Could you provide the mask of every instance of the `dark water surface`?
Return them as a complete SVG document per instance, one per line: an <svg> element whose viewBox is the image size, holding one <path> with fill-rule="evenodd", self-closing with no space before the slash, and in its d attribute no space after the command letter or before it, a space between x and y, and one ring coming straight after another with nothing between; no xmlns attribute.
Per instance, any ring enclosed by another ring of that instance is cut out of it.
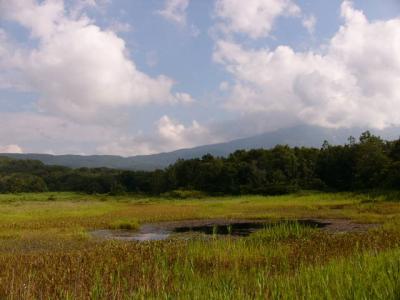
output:
<svg viewBox="0 0 400 300"><path fill-rule="evenodd" d="M229 235L234 236L245 237L259 230L268 228L272 228L283 223L281 222L273 222L275 223L267 222L236 222L238 223L220 224L209 224L201 226L192 226L178 227L173 230L173 232L178 233L188 233L186 232L202 233L208 235ZM308 220L302 220L300 221L284 221L284 223L289 224L291 223L294 224L296 223L300 225L305 226L316 228L321 228L325 226L325 224L314 221Z"/></svg>
<svg viewBox="0 0 400 300"><path fill-rule="evenodd" d="M189 233L197 234L201 234L219 236L228 236L245 237L259 230L266 228L271 228L283 223L297 223L301 225L316 228L323 228L328 224L310 220L300 220L298 221L263 222L256 221L252 222L246 222L242 221L221 223L222 222L208 222L204 224L201 222L187 225L188 222L183 221L181 225L177 221L172 227L171 224L163 226L162 224L154 225L149 224L142 226L139 231L121 230L99 230L91 232L92 236L99 238L129 241L149 241L164 240L170 238L172 234L175 237L183 236L184 233L187 239Z"/></svg>

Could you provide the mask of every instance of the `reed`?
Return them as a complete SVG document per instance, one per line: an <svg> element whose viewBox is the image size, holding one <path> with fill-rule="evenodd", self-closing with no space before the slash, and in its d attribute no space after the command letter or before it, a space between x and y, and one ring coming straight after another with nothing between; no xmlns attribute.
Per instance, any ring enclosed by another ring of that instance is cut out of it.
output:
<svg viewBox="0 0 400 300"><path fill-rule="evenodd" d="M6 196L0 196L0 299L285 299L400 299L400 211L399 202L382 198L373 202L365 200L364 195L339 194L310 194L275 197L263 197L211 198L192 200L151 199L133 198L126 196L100 200L99 196L72 195L71 201L62 194L55 194L55 200L47 201L48 195L32 195L33 201L26 196L10 195L11 201L6 201ZM180 239L142 243L136 242L104 241L93 238L87 232L93 229L113 227L119 229L128 224L131 229L137 228L137 224L150 221L218 217L233 217L286 219L274 226L269 226L244 238L214 234L213 238L198 237L190 240ZM369 222L373 219L384 223L381 227L366 232L334 234L316 229L300 222L291 221L305 216L314 217L344 217Z"/></svg>

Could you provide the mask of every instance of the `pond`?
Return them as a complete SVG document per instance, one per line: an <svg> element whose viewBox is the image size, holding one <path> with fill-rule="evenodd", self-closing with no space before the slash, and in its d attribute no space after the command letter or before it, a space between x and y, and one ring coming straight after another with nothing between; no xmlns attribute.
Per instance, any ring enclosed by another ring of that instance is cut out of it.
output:
<svg viewBox="0 0 400 300"><path fill-rule="evenodd" d="M248 236L253 233L259 230L273 227L283 223L290 223L294 224L297 223L303 226L311 227L316 228L321 228L325 226L325 224L314 221L308 220L300 220L296 221L263 222L236 222L224 224L210 224L204 225L176 227L172 232L179 233L185 233L189 232L198 233L202 233L208 235L226 235L244 237Z"/></svg>
<svg viewBox="0 0 400 300"><path fill-rule="evenodd" d="M129 241L152 241L163 240L173 237L182 237L188 238L191 234L193 237L199 234L217 236L245 237L259 230L276 226L283 223L297 223L303 226L318 228L322 228L330 224L313 220L282 221L274 222L269 221L229 220L196 220L194 221L169 222L154 224L146 224L142 226L139 231L121 230L98 230L91 232L92 236L99 238Z"/></svg>
<svg viewBox="0 0 400 300"><path fill-rule="evenodd" d="M151 241L164 240L170 237L170 233L166 231L164 232L143 233L135 231L129 230L116 230L104 229L106 230L101 230L91 231L91 235L96 238L111 240L132 241Z"/></svg>

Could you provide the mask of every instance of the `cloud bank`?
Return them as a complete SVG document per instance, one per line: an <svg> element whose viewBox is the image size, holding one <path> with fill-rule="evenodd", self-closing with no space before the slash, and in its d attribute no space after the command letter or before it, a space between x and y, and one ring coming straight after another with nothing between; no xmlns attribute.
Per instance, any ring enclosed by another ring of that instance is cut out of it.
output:
<svg viewBox="0 0 400 300"><path fill-rule="evenodd" d="M23 153L23 151L21 147L17 145L13 144L9 145L1 146L0 144L0 153Z"/></svg>
<svg viewBox="0 0 400 300"><path fill-rule="evenodd" d="M400 18L372 22L348 0L342 2L341 11L342 25L328 41L316 48L300 51L286 45L270 48L266 46L273 36L278 18L289 17L313 35L318 20L312 15L306 14L294 0L216 0L211 26L215 46L212 58L228 75L219 86L217 97L223 99L224 120L215 120L211 123L196 122L187 115L185 124L171 117L174 112L157 111L151 133L142 133L128 125L135 117L135 108L141 106L159 106L190 103L194 101L190 94L175 90L175 80L164 75L149 75L140 69L130 55L127 44L117 33L129 30L122 22L108 28L101 27L85 13L102 3L102 11L108 0L99 1L91 0L69 2L69 6L61 0L0 0L0 19L24 28L29 35L24 44L13 39L9 32L0 28L0 88L32 92L39 97L29 112L0 112L0 152L94 153L131 155L154 153L225 141L298 124L308 124L329 127L349 127L353 126L381 128L400 124ZM189 0L166 0L159 15L179 25L190 23L186 14ZM158 56L148 54L148 66L157 65Z"/></svg>
<svg viewBox="0 0 400 300"><path fill-rule="evenodd" d="M139 154L146 154L172 151L178 149L187 148L212 143L220 142L221 138L214 134L209 128L194 121L189 125L182 124L166 115L163 115L154 125L155 129L155 133L151 135L123 136L113 142L102 145L96 149L100 153L132 155L132 153Z"/></svg>
<svg viewBox="0 0 400 300"><path fill-rule="evenodd" d="M330 41L319 49L300 52L283 45L272 50L267 48L249 49L237 42L221 38L216 41L214 60L225 68L234 77L234 84L230 87L229 96L225 104L228 109L245 113L264 112L264 117L268 118L278 113L285 117L278 122L284 123L294 120L303 123L331 127L367 126L379 128L400 124L400 31L400 18L384 21L369 21L362 12L354 8L351 1L344 1L341 6L341 13L344 23ZM258 36L262 33L248 31L251 38Z"/></svg>
<svg viewBox="0 0 400 300"><path fill-rule="evenodd" d="M37 47L30 49L13 49L12 54L0 48L0 61L10 61L14 63L8 65L9 72L19 72L21 81L33 91L38 92L41 97L37 105L41 111L62 115L78 121L94 121L104 116L104 112L130 106L143 105L153 103L158 104L186 102L193 100L189 94L183 93L173 94L172 89L175 81L163 75L153 78L138 70L134 62L129 56L124 40L118 37L114 31L102 29L96 25L83 13L76 15L76 10L67 11L62 0L50 0L42 2L31 0L18 0L12 1L0 0L0 10L2 18L16 22L30 31L31 39L37 42Z"/></svg>
<svg viewBox="0 0 400 300"><path fill-rule="evenodd" d="M62 0L37 1L33 0L0 0L0 19L17 24L26 29L29 34L28 48L18 44L0 27L0 87L37 93L40 97L36 102L36 111L26 112L0 112L2 123L0 130L0 139L7 144L0 147L0 152L22 152L20 145L27 145L31 152L43 152L42 145L52 145L45 152L67 153L114 153L129 155L149 153L164 149L169 150L174 146L193 145L184 139L185 133L199 131L196 126L187 128L165 116L158 122L156 134L151 137L136 136L120 123L127 117L126 109L130 107L152 105L189 104L195 100L186 92L173 92L175 80L163 75L152 77L139 70L130 56L124 40L118 36L118 32L129 29L118 25L104 30L85 14L85 9L95 7L100 3L103 7L107 2L91 0L78 1L67 7ZM176 136L167 134L174 131Z"/></svg>

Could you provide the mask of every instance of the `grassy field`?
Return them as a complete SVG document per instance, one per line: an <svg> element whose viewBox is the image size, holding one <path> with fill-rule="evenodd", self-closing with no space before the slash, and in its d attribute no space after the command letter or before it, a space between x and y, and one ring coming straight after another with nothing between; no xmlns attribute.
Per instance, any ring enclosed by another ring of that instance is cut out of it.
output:
<svg viewBox="0 0 400 300"><path fill-rule="evenodd" d="M390 194L314 193L310 192L276 197L246 196L178 200L132 196L98 196L64 193L0 195L0 299L246 299L400 299L400 197L395 193ZM93 238L87 233L94 229L113 228L129 223L133 227L144 223L174 220L203 219L207 218L248 219L288 219L309 218L350 219L360 223L376 223L380 226L365 232L334 233L304 227L295 223L264 229L245 238L219 237L186 240L180 239L152 242L138 242L106 241Z"/></svg>

